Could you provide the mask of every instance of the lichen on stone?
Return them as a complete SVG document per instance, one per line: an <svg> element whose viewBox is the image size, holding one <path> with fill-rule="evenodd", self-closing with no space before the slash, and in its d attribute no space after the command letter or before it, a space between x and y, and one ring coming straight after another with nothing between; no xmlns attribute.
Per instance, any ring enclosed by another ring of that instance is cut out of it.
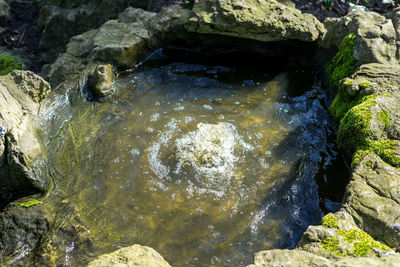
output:
<svg viewBox="0 0 400 267"><path fill-rule="evenodd" d="M337 88L339 86L339 82L343 79L349 76L354 72L356 68L353 53L355 43L356 35L353 33L349 33L342 41L341 46L339 50L332 60L326 65L326 70L330 78L330 82L332 86Z"/></svg>

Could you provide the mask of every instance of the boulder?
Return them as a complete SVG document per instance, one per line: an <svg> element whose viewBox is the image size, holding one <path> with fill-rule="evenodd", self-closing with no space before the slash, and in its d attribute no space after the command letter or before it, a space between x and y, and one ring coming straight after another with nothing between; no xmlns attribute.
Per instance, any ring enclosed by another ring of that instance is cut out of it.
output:
<svg viewBox="0 0 400 267"><path fill-rule="evenodd" d="M383 241L392 248L400 249L400 219L398 215L400 212L400 200L398 193L400 190L400 170L387 164L376 155L367 155L357 166L353 172L351 180L346 190L344 201L347 211L361 228L370 233L376 238Z"/></svg>
<svg viewBox="0 0 400 267"><path fill-rule="evenodd" d="M355 33L356 36L353 54L357 66L368 63L386 63L397 64L398 57L397 52L397 38L395 29L392 20L374 12L359 11L355 11L344 17L338 18L327 18L324 22L327 32L321 44L323 47L335 47L339 48L341 42L345 36L351 33Z"/></svg>
<svg viewBox="0 0 400 267"><path fill-rule="evenodd" d="M125 247L109 254L103 255L88 264L88 267L95 267L128 266L140 266L147 267L145 266L164 267L170 267L170 265L165 261L161 255L152 248L135 244L129 247Z"/></svg>
<svg viewBox="0 0 400 267"><path fill-rule="evenodd" d="M288 6L275 0L243 0L239 1L235 0L202 0L193 8L194 16L185 26L188 31L206 34L216 34L256 40L267 42L276 41L297 40L311 42L321 39L325 34L325 28L315 17L309 14L304 14L292 6Z"/></svg>
<svg viewBox="0 0 400 267"><path fill-rule="evenodd" d="M368 64L361 65L351 77L355 82L367 81L371 85L365 92L366 94L370 94L378 96L386 94L400 99L400 91L398 90L400 82L400 65L394 64L387 64L372 63Z"/></svg>
<svg viewBox="0 0 400 267"><path fill-rule="evenodd" d="M190 17L191 11L176 5L164 9L158 14L138 9L129 8L121 14L119 20L110 20L97 29L89 31L77 36L72 37L67 46L67 51L57 59L55 63L44 69L43 74L50 82L54 88L60 83L72 77L79 76L87 67L90 62L102 62L106 64L111 64L118 68L126 69L131 68L147 55L145 54L155 49L183 30L183 26Z"/></svg>
<svg viewBox="0 0 400 267"><path fill-rule="evenodd" d="M29 71L24 71L16 70L5 76L0 76L0 137L0 186L2 193L2 197L9 198L16 192L32 192L46 189L47 183L37 172L35 168L35 160L42 154L41 146L36 135L36 126L35 121L42 102L48 95L50 91L50 85L40 77Z"/></svg>
<svg viewBox="0 0 400 267"><path fill-rule="evenodd" d="M400 259L400 255L390 255L378 258L361 258L351 257L340 259L327 259L299 249L289 250L280 250L277 249L273 250L269 250L256 253L254 264L247 266L250 267L264 267L268 266L285 267L309 266L322 267L352 267L365 266L378 267L382 266L393 267L397 266Z"/></svg>
<svg viewBox="0 0 400 267"><path fill-rule="evenodd" d="M83 4L82 1L74 1L46 1L41 10L39 21L39 26L42 32L40 44L40 50L43 52L42 57L45 62L53 62L60 53L64 52L65 45L72 36L82 33L90 29L96 28L109 19L114 18L128 6L129 1L121 0L106 1L96 0L85 1Z"/></svg>
<svg viewBox="0 0 400 267"><path fill-rule="evenodd" d="M42 32L40 44L40 48L44 62L49 63L54 62L58 56L65 51L65 46L72 36L78 35L91 29L97 28L108 20L117 18L118 14L128 7L132 7L158 11L163 7L176 3L183 3L183 0L87 0L83 1L73 0L62 1L56 0L47 0L42 7L39 21L39 25Z"/></svg>

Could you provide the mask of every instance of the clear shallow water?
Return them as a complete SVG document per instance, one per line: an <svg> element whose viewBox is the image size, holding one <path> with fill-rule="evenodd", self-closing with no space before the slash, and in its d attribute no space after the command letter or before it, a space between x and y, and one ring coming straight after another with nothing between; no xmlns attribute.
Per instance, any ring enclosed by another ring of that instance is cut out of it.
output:
<svg viewBox="0 0 400 267"><path fill-rule="evenodd" d="M116 86L116 96L104 103L77 101L63 111L62 115L52 118L51 136L47 141L55 187L50 196L60 201L74 203L81 221L90 231L95 247L94 256L136 243L153 247L173 266L241 266L251 263L254 251L271 248L292 248L307 226L319 222L323 210L335 205L335 197L327 199L319 194L317 182L326 187L335 180L342 180L343 172L328 171L341 161L332 142L334 132L325 105L325 95L312 81L304 87L301 81L310 80L310 73L297 72L265 73L262 69L252 72L245 68L230 68L223 66L207 66L183 63L172 63L143 69L139 72L122 75ZM62 251L54 254L71 264L82 264L79 258ZM58 217L67 216L69 211L59 211Z"/></svg>

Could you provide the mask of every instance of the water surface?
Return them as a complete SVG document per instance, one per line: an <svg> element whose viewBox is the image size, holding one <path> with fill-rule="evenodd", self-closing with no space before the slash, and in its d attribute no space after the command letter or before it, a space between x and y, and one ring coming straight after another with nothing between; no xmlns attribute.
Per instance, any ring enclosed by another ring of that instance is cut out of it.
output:
<svg viewBox="0 0 400 267"><path fill-rule="evenodd" d="M167 62L154 63L150 66L122 75L116 84L116 94L103 103L91 102L81 99L65 106L62 114L51 118L51 135L46 141L50 156L50 167L55 186L50 196L59 201L74 203L82 223L88 228L95 245L94 256L136 243L153 247L173 266L243 266L252 262L254 253L263 249L280 248L293 248L300 235L308 225L318 223L325 210L335 209L341 196L328 199L319 194L317 181L326 187L332 180L344 178L333 166L342 163L333 143L334 129L325 107L326 97L313 73L294 68L267 72L261 68L253 69L249 66L200 65L195 63ZM68 250L55 252L58 261L70 264L84 264ZM60 211L58 217L66 216L69 211Z"/></svg>

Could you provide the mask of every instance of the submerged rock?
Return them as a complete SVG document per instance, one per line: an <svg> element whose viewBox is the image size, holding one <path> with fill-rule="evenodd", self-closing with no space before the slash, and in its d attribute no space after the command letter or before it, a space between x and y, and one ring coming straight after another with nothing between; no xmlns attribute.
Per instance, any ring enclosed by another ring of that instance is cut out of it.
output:
<svg viewBox="0 0 400 267"><path fill-rule="evenodd" d="M94 96L98 98L105 97L112 94L113 93L114 77L112 66L113 65L107 64L100 64L96 66L94 73L90 76L89 75L88 82L89 89L94 95Z"/></svg>
<svg viewBox="0 0 400 267"><path fill-rule="evenodd" d="M89 267L93 267L126 266L140 266L147 267L145 266L164 267L169 267L170 265L164 260L162 256L153 249L152 248L135 244L131 246L120 249L112 253L103 255L88 264Z"/></svg>
<svg viewBox="0 0 400 267"><path fill-rule="evenodd" d="M34 207L30 207L29 209L17 206L12 206L0 214L0 263L5 264L7 258L11 257L25 257L33 250L39 248L43 240L48 232L50 227L49 222L42 211L38 208Z"/></svg>
<svg viewBox="0 0 400 267"><path fill-rule="evenodd" d="M302 14L301 11L291 6L288 6L274 0L247 0L243 1L229 0L202 0L192 9L195 15L186 26L186 29L190 31L205 34L217 34L249 39L253 39L268 42L273 41L298 40L310 42L315 41L323 37L325 33L325 28L315 17L309 14Z"/></svg>

